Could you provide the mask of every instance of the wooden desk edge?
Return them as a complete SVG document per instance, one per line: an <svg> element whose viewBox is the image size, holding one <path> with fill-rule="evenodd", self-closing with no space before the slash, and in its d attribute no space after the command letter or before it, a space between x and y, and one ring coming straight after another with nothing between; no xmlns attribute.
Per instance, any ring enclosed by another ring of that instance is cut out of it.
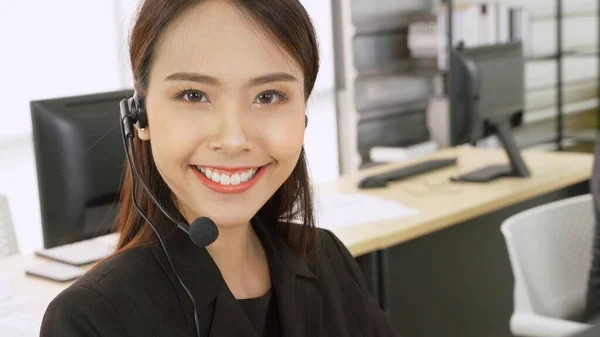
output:
<svg viewBox="0 0 600 337"><path fill-rule="evenodd" d="M460 223L519 203L555 191L590 180L592 172L590 170L577 175L571 175L564 178L538 188L524 191L520 193L484 203L475 207L457 212L451 216L425 220L417 226L399 229L394 228L388 231L383 231L378 236L356 243L346 245L353 256L358 256L379 250L386 249L429 234L452 226ZM593 155L585 153L551 153L553 155L569 157L588 158L592 161ZM400 167L406 165L410 165L410 163L402 163L400 164L391 164L383 165L384 169L394 167ZM402 222L402 219L386 221L383 224L375 226L382 227L391 222ZM537 155L542 151L523 151L524 153ZM435 157L446 156L448 153L436 153ZM467 148L466 151L478 151L477 149Z"/></svg>

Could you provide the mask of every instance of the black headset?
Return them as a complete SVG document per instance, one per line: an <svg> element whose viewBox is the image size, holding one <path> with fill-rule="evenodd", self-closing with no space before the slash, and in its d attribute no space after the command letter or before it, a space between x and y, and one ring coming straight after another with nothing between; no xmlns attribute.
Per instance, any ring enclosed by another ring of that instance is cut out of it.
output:
<svg viewBox="0 0 600 337"><path fill-rule="evenodd" d="M128 107L134 123L140 128L144 128L148 125L147 116L144 104L144 101L140 97L136 91L133 96L127 100Z"/></svg>

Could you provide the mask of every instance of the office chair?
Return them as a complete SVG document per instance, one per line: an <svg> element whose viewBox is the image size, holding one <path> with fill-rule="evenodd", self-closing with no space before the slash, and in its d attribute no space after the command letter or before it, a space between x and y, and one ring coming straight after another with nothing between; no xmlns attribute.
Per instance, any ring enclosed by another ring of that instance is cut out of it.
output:
<svg viewBox="0 0 600 337"><path fill-rule="evenodd" d="M36 161L44 247L48 248L80 241L112 232L114 220L116 216L118 196L125 160L120 131L119 101L132 95L131 90L31 102L31 110L35 157Z"/></svg>
<svg viewBox="0 0 600 337"><path fill-rule="evenodd" d="M532 337L560 337L574 335L592 326L578 322L585 310L588 273L591 263L592 238L594 231L593 205L591 195L587 194L554 202L525 211L511 217L502 224L501 230L505 238L515 282L514 289L514 311L510 320L511 331L515 336Z"/></svg>

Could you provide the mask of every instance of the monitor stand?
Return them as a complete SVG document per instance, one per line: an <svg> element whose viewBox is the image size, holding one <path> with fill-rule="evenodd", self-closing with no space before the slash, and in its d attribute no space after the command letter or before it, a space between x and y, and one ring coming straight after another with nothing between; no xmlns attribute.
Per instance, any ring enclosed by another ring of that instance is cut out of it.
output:
<svg viewBox="0 0 600 337"><path fill-rule="evenodd" d="M529 177L530 173L520 153L510 129L511 128L510 121L506 120L496 123L490 123L495 130L509 158L511 164L505 165L495 165L486 167L458 176L452 177L450 180L460 182L475 182L479 183L488 182L501 177Z"/></svg>

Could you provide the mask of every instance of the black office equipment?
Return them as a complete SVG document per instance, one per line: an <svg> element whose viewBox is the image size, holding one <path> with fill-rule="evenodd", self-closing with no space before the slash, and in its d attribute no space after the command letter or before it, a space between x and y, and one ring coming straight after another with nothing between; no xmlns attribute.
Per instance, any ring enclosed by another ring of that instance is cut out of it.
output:
<svg viewBox="0 0 600 337"><path fill-rule="evenodd" d="M521 156L510 129L521 124L524 107L524 58L521 42L508 43L471 48L458 48L451 53L451 96L451 142L455 145L465 142L474 143L478 140L493 134L497 135L503 146L510 160L510 165L496 165L452 178L453 181L486 182L502 176L528 177L530 173L524 161Z"/></svg>
<svg viewBox="0 0 600 337"><path fill-rule="evenodd" d="M379 174L366 177L359 182L359 188L364 189L385 187L390 181L397 181L432 171L451 166L456 164L457 160L456 158L449 158L447 159L437 159L424 161L419 163Z"/></svg>
<svg viewBox="0 0 600 337"><path fill-rule="evenodd" d="M117 212L117 201L125 160L120 131L119 101L134 94L131 90L125 90L100 94L35 101L31 102L32 126L38 181L44 248L50 248L83 240L111 232L114 219Z"/></svg>

